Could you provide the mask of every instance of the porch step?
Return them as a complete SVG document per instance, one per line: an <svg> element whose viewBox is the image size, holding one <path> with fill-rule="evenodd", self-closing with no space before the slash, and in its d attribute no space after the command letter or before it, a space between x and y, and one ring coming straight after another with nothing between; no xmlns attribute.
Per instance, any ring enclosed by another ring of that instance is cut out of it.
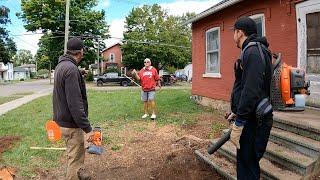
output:
<svg viewBox="0 0 320 180"><path fill-rule="evenodd" d="M313 172L313 169L315 165L316 161L316 159L314 159L298 152L292 150L286 147L274 143L269 141L267 147L266 152L264 156L268 159L281 165L302 175L307 175Z"/></svg>
<svg viewBox="0 0 320 180"><path fill-rule="evenodd" d="M206 149L201 149L199 150L195 150L195 154L198 160L202 161L203 162L208 165L211 169L217 172L223 177L226 179L231 180L236 180L236 165L232 162L218 154L210 155L208 154Z"/></svg>
<svg viewBox="0 0 320 180"><path fill-rule="evenodd" d="M315 165L316 159L311 158L282 146L276 144L269 141L268 144L264 157L265 160L261 160L261 162L267 161L268 160L274 162L279 165L283 167L286 167L286 169L293 171L301 175L306 175L311 173L312 172ZM236 148L230 143L232 142L227 142L217 151L235 161L236 159ZM210 142L215 144L216 139ZM263 167L261 167L261 171L264 172Z"/></svg>
<svg viewBox="0 0 320 180"><path fill-rule="evenodd" d="M273 127L274 127L297 134L319 141L320 141L320 111L315 110L311 109L306 109L305 111L301 112L274 112L274 118Z"/></svg>
<svg viewBox="0 0 320 180"><path fill-rule="evenodd" d="M320 156L320 141L318 141L293 133L276 128L272 128L269 140L278 144L281 144L293 150L301 153L307 156L311 157L316 158Z"/></svg>
<svg viewBox="0 0 320 180"><path fill-rule="evenodd" d="M302 178L302 176L295 172L285 169L278 165L276 165L264 157L264 158L261 159L260 163L261 173L261 177L264 179L278 180L283 179L298 180ZM230 142L226 142L218 151L219 152L217 153L222 155L233 162L234 164L236 161L236 149L234 145L233 146ZM218 140L212 140L213 143L217 141Z"/></svg>

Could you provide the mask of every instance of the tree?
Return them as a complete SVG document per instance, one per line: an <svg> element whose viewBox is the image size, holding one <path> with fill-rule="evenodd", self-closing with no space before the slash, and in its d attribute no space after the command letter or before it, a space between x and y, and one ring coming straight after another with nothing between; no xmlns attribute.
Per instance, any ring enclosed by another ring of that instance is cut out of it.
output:
<svg viewBox="0 0 320 180"><path fill-rule="evenodd" d="M49 67L45 64L51 63L53 68L57 65L59 56L63 54L64 44L65 14L65 2L57 0L56 1L48 0L22 0L21 3L22 9L22 13L17 15L26 23L25 28L29 31L41 30L45 35L41 37L39 44L39 49L36 57L38 62L43 62L42 66ZM98 0L72 0L70 6L70 37L74 36L78 36L84 39L85 46L89 48L85 53L85 55L81 65L87 67L97 59L97 45L102 43L99 38L108 38L108 26L105 20L105 14L104 10L98 11L92 9L98 4ZM104 47L103 43L100 50ZM48 59L49 61L45 61L43 59Z"/></svg>
<svg viewBox="0 0 320 180"><path fill-rule="evenodd" d="M5 64L10 61L13 55L15 54L16 50L16 46L13 40L9 36L8 31L2 26L6 26L10 21L9 16L8 16L10 11L7 7L3 6L0 6L0 62L4 62Z"/></svg>
<svg viewBox="0 0 320 180"><path fill-rule="evenodd" d="M15 66L19 66L23 64L29 64L34 63L33 55L32 55L30 50L26 50L22 49L23 50L18 50L16 54L13 58L14 64Z"/></svg>
<svg viewBox="0 0 320 180"><path fill-rule="evenodd" d="M191 61L191 30L190 26L182 26L182 22L189 17L195 15L189 13L182 16L169 16L166 11L162 9L159 5L155 4L151 6L147 5L137 8L133 8L129 15L126 18L126 24L125 26L126 30L124 34L124 43L122 47L123 55L123 63L130 68L141 68L143 65L143 59L149 57L152 61L153 65L157 67L159 63L166 67L172 66L177 68L181 68Z"/></svg>

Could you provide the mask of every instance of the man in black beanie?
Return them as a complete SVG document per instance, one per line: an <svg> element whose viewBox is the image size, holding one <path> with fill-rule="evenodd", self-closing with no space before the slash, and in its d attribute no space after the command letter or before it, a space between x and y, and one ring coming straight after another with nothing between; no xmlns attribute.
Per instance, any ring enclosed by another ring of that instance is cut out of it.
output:
<svg viewBox="0 0 320 180"><path fill-rule="evenodd" d="M85 83L79 70L77 67L83 57L83 51L84 45L81 39L75 38L71 38L67 43L67 50L66 54L60 57L58 64L55 69L53 96L53 107L54 119L60 127L62 135L65 141L67 149L67 170L66 179L70 180L85 179L90 179L90 178L83 168L85 154L84 139L84 132L90 136L92 133L92 128L88 119L88 104Z"/></svg>
<svg viewBox="0 0 320 180"><path fill-rule="evenodd" d="M270 88L272 73L271 74L272 60L271 54L268 48L269 45L265 37L257 37L257 27L255 21L248 17L241 17L234 23L234 39L236 46L242 50L240 58L236 61L234 66L235 76L235 80L231 98L231 107L232 113L236 114L236 119L232 126L231 141L237 148L237 180L260 180L260 169L259 162L265 152L273 121L272 109L261 118L257 118L256 113L257 106L262 99L266 98L270 98Z"/></svg>

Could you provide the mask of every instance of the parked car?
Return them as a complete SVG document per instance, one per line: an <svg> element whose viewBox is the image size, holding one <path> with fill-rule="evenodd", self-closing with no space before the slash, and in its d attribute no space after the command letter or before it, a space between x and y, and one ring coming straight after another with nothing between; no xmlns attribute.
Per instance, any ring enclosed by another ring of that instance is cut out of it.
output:
<svg viewBox="0 0 320 180"><path fill-rule="evenodd" d="M103 84L108 83L113 83L120 84L120 85L125 87L129 85L131 81L129 78L117 75L119 74L117 73L106 73L106 74L99 76L94 77L94 81L97 85L98 86L103 86Z"/></svg>

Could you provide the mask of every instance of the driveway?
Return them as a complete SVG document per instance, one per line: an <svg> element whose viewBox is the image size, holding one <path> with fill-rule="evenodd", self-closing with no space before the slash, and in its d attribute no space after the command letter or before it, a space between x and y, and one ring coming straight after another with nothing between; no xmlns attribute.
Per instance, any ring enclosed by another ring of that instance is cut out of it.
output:
<svg viewBox="0 0 320 180"><path fill-rule="evenodd" d="M42 80L37 80L29 82L21 82L13 84L1 85L0 86L0 96L9 96L18 93L32 92L35 93L44 93L49 91L52 92L52 90L53 84L51 84L49 83L49 79L40 79Z"/></svg>

